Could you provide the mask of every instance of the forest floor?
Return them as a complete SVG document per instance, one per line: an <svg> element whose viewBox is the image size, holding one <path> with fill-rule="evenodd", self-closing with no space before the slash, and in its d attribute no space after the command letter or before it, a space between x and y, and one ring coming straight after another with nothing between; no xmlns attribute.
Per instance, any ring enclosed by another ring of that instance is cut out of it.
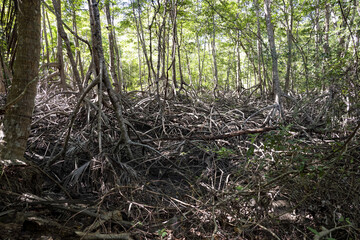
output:
<svg viewBox="0 0 360 240"><path fill-rule="evenodd" d="M284 114L282 119L276 112L272 116L273 104L270 100L239 97L234 93L224 93L218 99L206 94L183 93L170 100L161 99L160 106L156 97L134 92L122 96L123 112L131 139L136 144L129 144L133 157L129 157L126 145L119 141L121 134L119 126L106 95L104 96L101 127L98 120L98 102L90 96L81 106L80 111L76 114L65 154L49 167L45 164L61 151L77 99L76 94L69 92L63 93L48 89L39 91L26 158L34 164L2 168L0 182L0 239L7 239L352 239L360 239L360 161L359 107L344 111L341 98L327 94L296 95L284 99ZM27 168L33 168L37 176L24 176L20 173ZM99 142L99 130L101 134L101 148Z"/></svg>

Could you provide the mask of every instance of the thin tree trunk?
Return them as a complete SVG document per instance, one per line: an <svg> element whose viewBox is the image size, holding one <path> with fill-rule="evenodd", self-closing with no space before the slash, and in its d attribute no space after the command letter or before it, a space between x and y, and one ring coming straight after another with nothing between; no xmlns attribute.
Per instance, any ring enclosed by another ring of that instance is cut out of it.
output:
<svg viewBox="0 0 360 240"><path fill-rule="evenodd" d="M158 99L158 103L159 101L159 78L159 70L158 68L156 73L154 67L153 63L153 59L152 36L152 27L155 21L156 17L160 10L161 3L159 1L158 3L158 7L155 9L154 14L152 19L148 25L149 33L149 62L152 73L155 77L156 90ZM140 25L142 29L141 19L139 19ZM164 7L164 12L166 12L166 7ZM159 48L162 45L158 45ZM139 0L138 1L139 3ZM161 36L161 33L160 34Z"/></svg>
<svg viewBox="0 0 360 240"><path fill-rule="evenodd" d="M193 85L192 74L190 64L188 53L187 49L186 51L185 49L185 55L187 66L188 73L189 77L189 84L191 88Z"/></svg>
<svg viewBox="0 0 360 240"><path fill-rule="evenodd" d="M3 67L2 54L0 49L0 93L6 93L7 88L6 87L6 78L4 74L4 71L2 65Z"/></svg>
<svg viewBox="0 0 360 240"><path fill-rule="evenodd" d="M66 46L67 54L69 58L75 78L75 82L77 85L80 91L82 91L83 90L79 73L77 67L76 62L73 55L71 47L70 42L64 29L62 25L61 15L59 14L60 8L59 10L60 5L57 4L57 0L52 0L53 2L57 22L58 26L58 32L63 40L64 40L65 46Z"/></svg>
<svg viewBox="0 0 360 240"><path fill-rule="evenodd" d="M174 85L174 92L176 88L178 88L177 84L176 63L176 51L178 46L177 39L177 17L176 0L172 0L172 12L171 10L172 19L171 19L173 24L172 29L172 71L172 81Z"/></svg>
<svg viewBox="0 0 360 240"><path fill-rule="evenodd" d="M145 40L144 34L141 17L141 7L140 2L141 1L137 0L138 8L138 18L136 15L135 8L135 4L133 4L133 13L134 19L136 23L137 34L138 34L142 48L143 52L146 62L148 70L148 85L150 86L152 82L151 75L152 77L152 70L149 57L148 57Z"/></svg>
<svg viewBox="0 0 360 240"><path fill-rule="evenodd" d="M226 77L226 82L225 80L226 87L225 85L226 92L229 92L230 86L230 75L232 66L232 62L230 58L231 57L229 57L227 66ZM228 56L232 56L231 55L231 51L229 51Z"/></svg>
<svg viewBox="0 0 360 240"><path fill-rule="evenodd" d="M108 31L109 48L110 58L110 71L113 82L115 87L115 91L119 93L121 93L121 86L116 72L115 55L114 48L115 50L114 44L113 27L111 19L110 7L109 4L111 4L107 1L105 4L105 9L107 22L108 26L107 25Z"/></svg>
<svg viewBox="0 0 360 240"><path fill-rule="evenodd" d="M199 76L198 83L199 87L197 88L201 89L202 83L202 71L203 67L202 69L203 64L202 66L201 55L201 47L199 37L197 32L196 35L197 48L198 58L198 66Z"/></svg>
<svg viewBox="0 0 360 240"><path fill-rule="evenodd" d="M320 25L320 0L316 0L316 4L314 24L315 36L315 78L316 82L320 81L320 73L319 69L321 69L320 62L320 58L319 47L320 47L322 43L322 39Z"/></svg>
<svg viewBox="0 0 360 240"><path fill-rule="evenodd" d="M4 78L4 84L6 87L8 79L9 80L12 80L13 78L13 77L12 73L8 67L5 63L5 61L1 51L0 52L0 63L2 66L2 70L4 71L2 71Z"/></svg>
<svg viewBox="0 0 360 240"><path fill-rule="evenodd" d="M48 26L50 36L50 40L52 40L49 42L53 43L54 41L53 35L52 33L51 26L48 14L48 12L46 12L46 18ZM50 49L52 50L52 56L56 56L54 48Z"/></svg>
<svg viewBox="0 0 360 240"><path fill-rule="evenodd" d="M43 16L42 18L43 22L43 30L45 43L46 55L45 53L46 63L49 64L50 62L49 45L47 35L46 21L45 16L46 14L44 6L42 6L42 10ZM51 29L50 30L51 32Z"/></svg>
<svg viewBox="0 0 360 240"><path fill-rule="evenodd" d="M293 35L292 38L294 44L301 54L301 55L303 62L305 74L305 85L306 91L308 94L309 90L309 75L308 62L307 57L304 51L300 45L299 45Z"/></svg>
<svg viewBox="0 0 360 240"><path fill-rule="evenodd" d="M13 69L13 66L15 58L16 52L17 34L17 22L13 23L16 18L15 16L16 16L18 10L16 8L16 4L13 3L16 1L10 1L10 4L14 4L9 7L11 10L9 14L8 13L7 25L5 29L5 33L8 35L7 40L8 44L7 48L7 52L10 59L9 64L9 69Z"/></svg>
<svg viewBox="0 0 360 240"><path fill-rule="evenodd" d="M218 72L216 50L216 41L215 43L216 37L216 32L215 17L215 13L213 16L213 34L211 44L212 49L213 65L214 84L214 88L213 93L215 98L217 97L218 83Z"/></svg>
<svg viewBox="0 0 360 240"><path fill-rule="evenodd" d="M325 5L325 31L324 40L325 42L323 46L324 51L325 55L325 60L323 65L322 63L322 72L323 76L325 76L329 63L328 65L328 61L330 56L329 34L330 24L330 4L326 2ZM322 84L322 90L325 91L326 85L325 81L323 81Z"/></svg>
<svg viewBox="0 0 360 240"><path fill-rule="evenodd" d="M331 14L330 3L326 2L325 9L325 34L324 39L325 41L324 48L325 55L327 58L330 53L329 37L330 23L330 16Z"/></svg>
<svg viewBox="0 0 360 240"><path fill-rule="evenodd" d="M142 55L141 57L140 43L139 34L137 34L137 41L138 57L139 73L139 80L141 92L143 92L142 74L142 60L141 62Z"/></svg>
<svg viewBox="0 0 360 240"><path fill-rule="evenodd" d="M181 28L181 32L180 36L181 38L180 43L178 39L178 60L180 79L180 87L179 91L182 91L180 90L184 89L184 85L186 85L185 81L184 80L182 68L181 57L181 48L182 42L181 44L182 38L182 25Z"/></svg>
<svg viewBox="0 0 360 240"><path fill-rule="evenodd" d="M58 67L60 75L60 87L62 88L67 88L66 79L64 67L63 50L62 43L62 39L60 31L61 31L62 25L61 21L57 21L57 55ZM61 1L59 0L52 0L55 11L56 11L59 18L60 20L61 18Z"/></svg>
<svg viewBox="0 0 360 240"><path fill-rule="evenodd" d="M163 46L164 49L161 52L161 73L160 78L164 79L168 79L168 70L167 72L168 66L168 60L169 48L168 50L169 44L169 37L170 31L165 31L168 29L170 29L170 27L166 28L168 27L165 26L162 32L163 32L162 36ZM168 24L170 24L169 22ZM166 23L165 24L166 26Z"/></svg>
<svg viewBox="0 0 360 240"><path fill-rule="evenodd" d="M122 112L122 108L119 97L115 92L113 88L109 79L107 68L105 66L105 62L102 44L100 17L97 0L88 0L89 4L91 22L92 32L93 47L94 55L98 57L94 62L98 74L103 73L102 77L104 85L107 91L112 104L115 110L115 115L119 123L119 127L121 131L121 141L126 145L128 152L128 156L131 160L133 157L129 144L133 142L130 139L127 131L127 127L125 123ZM102 71L100 71L100 67L102 67Z"/></svg>
<svg viewBox="0 0 360 240"><path fill-rule="evenodd" d="M236 44L236 58L235 56L236 62L236 91L239 97L239 95L242 87L241 78L241 65L240 50L240 46L239 33L237 33L238 38Z"/></svg>
<svg viewBox="0 0 360 240"><path fill-rule="evenodd" d="M293 1L291 0L289 2L289 7L290 9L287 15L287 42L288 46L287 65L285 79L285 83L284 92L287 93L289 89L291 72L292 60L292 38L293 18Z"/></svg>
<svg viewBox="0 0 360 240"><path fill-rule="evenodd" d="M273 85L274 100L276 105L278 105L281 116L282 115L282 111L280 97L281 93L279 77L278 66L277 55L275 43L275 39L274 34L273 25L271 21L271 15L270 0L265 0L265 6L264 4L265 10L265 15L268 35L270 48L271 52L272 62Z"/></svg>
<svg viewBox="0 0 360 240"><path fill-rule="evenodd" d="M260 17L260 10L258 0L254 0L254 4L256 8L257 27L257 57L258 61L257 70L258 75L260 92L262 98L264 95L264 89L265 81L263 81L262 76L262 63L262 47L260 39L261 39Z"/></svg>
<svg viewBox="0 0 360 240"><path fill-rule="evenodd" d="M157 97L159 105L160 105L160 88L159 83L160 85L160 80L164 81L164 76L160 77L161 65L162 60L166 50L165 33L166 19L167 17L166 12L167 14L166 8L167 0L165 0L163 3L164 6L162 16L162 22L160 26L159 25L158 36L158 52L157 67L155 75L156 87ZM168 79L169 78L166 78L164 93L165 91L165 99L167 95ZM161 4L160 1L159 4Z"/></svg>
<svg viewBox="0 0 360 240"><path fill-rule="evenodd" d="M114 40L114 48L116 57L117 69L119 76L119 84L120 88L124 90L125 91L126 84L123 72L123 67L121 55L121 51L120 47L117 43L115 32L115 30L113 34ZM129 64L130 66L131 68L131 64Z"/></svg>
<svg viewBox="0 0 360 240"><path fill-rule="evenodd" d="M79 41L77 37L75 37L75 44L76 50L75 55L76 63L79 65L81 78L81 82L83 85L84 77L84 70L81 57L81 52L79 48L80 48L79 43ZM75 10L73 13L73 30L77 36L78 33L77 32L76 13Z"/></svg>

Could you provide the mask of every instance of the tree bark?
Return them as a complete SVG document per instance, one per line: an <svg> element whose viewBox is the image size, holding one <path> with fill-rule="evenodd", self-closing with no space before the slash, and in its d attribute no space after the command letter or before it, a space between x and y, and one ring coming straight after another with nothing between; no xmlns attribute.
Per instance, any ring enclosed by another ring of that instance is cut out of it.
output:
<svg viewBox="0 0 360 240"><path fill-rule="evenodd" d="M108 26L107 27L109 32L108 35L109 43L110 63L110 71L114 86L115 86L115 91L120 93L121 91L121 85L118 78L116 70L114 45L114 41L113 28L111 18L110 8L109 4L111 4L107 1L105 4L106 16Z"/></svg>
<svg viewBox="0 0 360 240"><path fill-rule="evenodd" d="M254 0L254 4L256 9L257 27L257 49L258 67L257 71L258 73L259 85L261 96L262 98L264 95L265 81L263 81L262 76L262 47L260 39L261 39L260 17L260 10L258 0Z"/></svg>
<svg viewBox="0 0 360 240"><path fill-rule="evenodd" d="M214 88L213 93L215 98L217 97L218 83L218 72L216 50L216 32L215 17L215 13L213 16L213 37L211 42L212 52L213 62L214 66L213 66L214 84Z"/></svg>
<svg viewBox="0 0 360 240"><path fill-rule="evenodd" d="M138 58L139 74L139 80L141 92L143 92L142 73L142 63L141 59L142 57L141 53L140 44L139 34L137 34L137 46Z"/></svg>
<svg viewBox="0 0 360 240"><path fill-rule="evenodd" d="M185 50L185 55L187 66L188 73L189 77L189 86L192 87L193 85L192 74L190 64L188 53L188 52L189 51Z"/></svg>
<svg viewBox="0 0 360 240"><path fill-rule="evenodd" d="M205 55L204 53L204 57L202 60L201 57L201 46L199 38L199 34L197 32L196 35L197 50L198 60L198 66L199 76L198 85L198 89L201 89L203 77L202 75L203 71L204 62ZM204 52L205 53L205 49Z"/></svg>
<svg viewBox="0 0 360 240"><path fill-rule="evenodd" d="M46 60L47 62L45 63L49 64L50 62L49 45L48 43L47 32L45 17L46 14L44 6L42 6L43 18L42 16L43 24L43 29L44 37L43 35L45 42L46 55L45 58L46 56ZM51 29L50 30L51 32Z"/></svg>
<svg viewBox="0 0 360 240"><path fill-rule="evenodd" d="M123 72L123 66L121 58L121 49L119 45L117 43L115 32L114 30L113 34L114 42L114 48L116 59L117 71L119 75L119 85L121 89L126 90L126 84ZM131 67L131 64L128 66ZM130 70L129 72L131 72Z"/></svg>
<svg viewBox="0 0 360 240"><path fill-rule="evenodd" d="M277 104L278 105L280 112L281 116L282 115L282 111L280 97L281 93L279 77L278 66L278 60L275 43L274 30L273 25L271 21L271 13L270 0L265 0L264 9L265 7L265 14L267 29L268 36L271 53L272 61L273 86L274 100L276 105Z"/></svg>
<svg viewBox="0 0 360 240"><path fill-rule="evenodd" d="M4 74L2 73L4 73L3 69L2 65L3 67L2 54L0 49L0 93L6 93L6 79Z"/></svg>
<svg viewBox="0 0 360 240"><path fill-rule="evenodd" d="M67 84L66 83L66 79L64 67L63 50L62 43L62 39L60 31L61 31L62 25L61 21L57 21L57 55L58 67L60 75L60 87L62 88L66 88ZM53 5L56 12L60 19L61 19L61 1L59 0L53 0Z"/></svg>
<svg viewBox="0 0 360 240"><path fill-rule="evenodd" d="M125 144L127 148L128 152L128 157L132 159L133 157L129 144L133 142L130 139L127 131L127 127L125 124L125 120L122 113L122 108L118 94L116 94L111 84L106 66L104 56L102 44L100 17L97 0L88 0L89 5L91 22L92 34L92 39L94 56L98 57L94 61L95 67L97 70L97 74L100 74L102 72L102 80L107 91L111 102L115 110L115 115L119 123L119 127L121 131L121 142ZM99 70L102 68L102 71Z"/></svg>
<svg viewBox="0 0 360 240"><path fill-rule="evenodd" d="M180 91L184 89L184 85L186 85L186 84L184 80L183 72L182 67L181 55L181 51L182 39L183 39L182 34L182 24L181 26L180 39L181 39L180 41L178 40L178 60L180 79L180 87L179 91ZM176 38L178 39L178 37Z"/></svg>
<svg viewBox="0 0 360 240"><path fill-rule="evenodd" d="M75 83L76 83L80 91L84 90L83 89L81 83L81 81L78 69L77 70L77 65L73 55L71 47L70 42L64 29L62 23L60 11L60 6L57 2L57 0L52 0L53 2L56 18L58 29L58 34L60 34L61 38L64 40L67 52L74 75L75 79ZM63 84L67 84L66 83L62 83L62 85L63 87ZM61 77L61 73L60 71L60 75Z"/></svg>
<svg viewBox="0 0 360 240"><path fill-rule="evenodd" d="M287 93L289 89L290 83L291 70L292 62L292 38L293 18L293 4L292 0L290 0L289 3L289 11L287 14L287 42L288 46L287 65L285 79L285 83L284 92Z"/></svg>
<svg viewBox="0 0 360 240"><path fill-rule="evenodd" d="M236 91L239 97L242 86L241 79L241 66L240 49L240 35L238 31L237 35L236 50L236 58L235 56L236 62Z"/></svg>
<svg viewBox="0 0 360 240"><path fill-rule="evenodd" d="M133 5L133 13L134 19L136 23L136 27L138 36L140 41L143 52L147 66L148 72L148 82L149 86L151 85L152 81L151 76L152 78L152 70L150 60L148 56L146 46L143 28L141 17L141 8L139 0L137 0L138 8L138 16L136 15L135 4L135 0L134 0Z"/></svg>
<svg viewBox="0 0 360 240"><path fill-rule="evenodd" d="M50 37L50 42L52 43L54 38L52 33L51 26L48 14L47 10L45 13L47 15L43 17L45 18L46 16L46 19L49 31ZM52 53L52 56L56 56L54 48L51 49Z"/></svg>
<svg viewBox="0 0 360 240"><path fill-rule="evenodd" d="M156 87L156 97L158 104L160 107L161 114L163 110L163 106L160 101L160 91L161 93L160 85L160 81L164 81L165 79L165 83L161 85L165 86L164 90L165 96L165 100L167 96L168 86L168 78L163 75L164 71L162 72L162 76L160 76L161 64L163 58L164 60L164 55L166 50L165 31L166 27L167 11L166 5L168 0L164 0L163 3L163 11L161 15L162 19L162 21L160 25L159 23L158 38L158 55L156 73L154 72ZM150 45L150 59L152 59L152 52L151 47L151 43ZM161 3L160 1L157 9L160 9ZM163 71L164 69L164 64L163 66Z"/></svg>
<svg viewBox="0 0 360 240"><path fill-rule="evenodd" d="M38 72L41 47L40 43L41 29L41 19L40 0L18 1L17 22L18 42L14 67L14 76L11 88L7 100L7 104L5 108L4 125L4 146L1 146L1 160L10 160L10 164L16 164L18 160L23 160L28 138L30 132L31 120L35 103L36 89L38 78Z"/></svg>
<svg viewBox="0 0 360 240"><path fill-rule="evenodd" d="M76 37L74 38L76 50L75 53L76 64L78 64L80 69L81 81L82 85L83 84L84 78L84 70L82 62L80 47L79 43L79 39ZM76 35L77 35L77 29L76 16L76 12L74 9L73 16L73 30Z"/></svg>
<svg viewBox="0 0 360 240"><path fill-rule="evenodd" d="M315 16L314 22L315 38L315 57L314 55L315 61L315 80L316 82L320 81L320 73L319 69L321 69L320 62L320 54L319 49L322 44L322 30L320 26L320 0L316 0L315 5L316 3Z"/></svg>
<svg viewBox="0 0 360 240"><path fill-rule="evenodd" d="M177 80L176 65L176 53L178 45L177 38L177 11L176 0L172 0L172 5L171 18L173 26L172 27L172 70L172 81L174 85L174 91L175 93L175 89L178 88Z"/></svg>

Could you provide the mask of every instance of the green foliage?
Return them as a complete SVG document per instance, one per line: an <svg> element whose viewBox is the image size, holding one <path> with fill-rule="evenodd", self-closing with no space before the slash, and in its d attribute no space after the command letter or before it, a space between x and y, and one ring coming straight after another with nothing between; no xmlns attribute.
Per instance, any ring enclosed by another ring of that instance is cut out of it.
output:
<svg viewBox="0 0 360 240"><path fill-rule="evenodd" d="M177 58L174 66L177 70L177 80L180 81L179 64L181 64L183 78L189 85L191 76L194 89L212 90L214 86L214 67L211 44L214 28L216 37L216 56L220 90L229 87L231 91L236 85L237 59L235 53L236 45L240 42L240 80L243 86L250 87L258 83L258 69L260 65L262 78L267 81L267 85L271 86L271 76L272 62L268 44L268 39L264 14L263 1L258 1L259 18L257 15L257 9L253 1L240 0L222 1L195 1L186 0L177 2L177 30L178 44L182 55L180 60ZM292 22L291 36L292 40L291 71L290 80L294 90L298 92L304 92L310 89L323 89L327 86L335 84L342 85L344 90L349 87L349 81L342 81L344 75L348 74L348 70L354 62L354 44L352 35L357 34L355 30L360 20L353 5L346 2L339 3L332 1L319 1L318 5L310 1L298 0L291 1L276 1L272 3L272 22L274 26L275 42L278 54L279 71L282 87L285 79L289 53L287 38L291 18ZM132 89L138 89L140 85L139 79L137 27L141 18L145 46L148 57L152 59L152 66L156 72L159 49L164 48L166 57L164 65L170 80L173 75L170 67L173 35L172 6L170 1L166 7L163 2L141 0L137 1L119 1L108 0L100 3L104 53L108 63L109 55L107 38L108 30L113 29L117 37L119 47L123 51L122 58L126 84ZM91 41L88 7L86 3L80 0L70 1L62 1L62 19L71 28L75 20L77 24L78 34L82 37ZM48 12L51 28L47 30L47 36L51 34L53 38L48 37L50 49L55 49L57 34L54 15ZM107 26L104 9L104 3L109 3L114 25ZM159 29L165 16L165 30L164 46L158 46ZM326 4L329 4L331 13L329 32L325 32L325 14ZM85 65L89 65L90 53L85 45L80 41L80 50L86 61ZM140 53L142 60L142 73L145 78L148 69L144 56L144 51L140 45ZM135 22L134 13L139 14L138 3L141 10L140 19ZM262 56L258 58L258 40L262 48ZM342 8L347 15L347 27L342 15ZM325 50L325 37L328 38L328 51ZM198 86L200 74L202 77L201 86ZM51 0L45 0L48 5L52 5ZM259 21L259 37L256 28ZM52 61L56 61L55 56L51 55ZM73 42L73 36L69 33L69 36ZM2 49L6 48L2 41Z"/></svg>
<svg viewBox="0 0 360 240"><path fill-rule="evenodd" d="M253 155L255 150L255 148L254 143L257 138L260 135L258 134L249 134L250 139L250 143L251 143L248 150L247 151L246 156L249 157Z"/></svg>
<svg viewBox="0 0 360 240"><path fill-rule="evenodd" d="M158 234L161 238L162 239L168 235L167 230L164 228L157 231Z"/></svg>
<svg viewBox="0 0 360 240"><path fill-rule="evenodd" d="M316 235L319 235L319 232L316 230L310 227L308 227L309 230Z"/></svg>
<svg viewBox="0 0 360 240"><path fill-rule="evenodd" d="M234 155L234 151L232 149L228 149L224 147L219 148L221 149L215 151L216 155L217 153L218 158L222 159L224 158L228 158L232 155Z"/></svg>

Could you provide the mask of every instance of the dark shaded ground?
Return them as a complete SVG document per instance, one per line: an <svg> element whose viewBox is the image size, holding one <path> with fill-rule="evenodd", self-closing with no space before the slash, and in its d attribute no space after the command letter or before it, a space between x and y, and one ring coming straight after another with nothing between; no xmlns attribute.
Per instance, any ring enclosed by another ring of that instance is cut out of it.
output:
<svg viewBox="0 0 360 240"><path fill-rule="evenodd" d="M102 114L102 152L99 152L97 102L89 97L77 115L65 156L61 157L48 169L45 164L61 150L76 98L74 94L58 94L50 89L39 91L27 156L34 166L7 167L1 171L0 233L1 239L81 239L137 239L357 239L360 232L360 172L359 163L360 149L358 129L359 119L359 110L345 112L341 98L326 95L298 96L286 98L284 119L280 120L278 115L273 115L266 126L272 126L275 130L263 129L263 124L273 109L270 101L236 98L234 94L223 94L220 100L188 93L171 100L162 100L162 111L154 96L144 96L139 93L130 93L122 98L125 116L131 138L140 145L130 145L135 158L129 159L124 145L119 141L121 133L110 105L105 97ZM260 129L258 133L246 134L248 129ZM27 175L22 174L24 168L30 168Z"/></svg>

